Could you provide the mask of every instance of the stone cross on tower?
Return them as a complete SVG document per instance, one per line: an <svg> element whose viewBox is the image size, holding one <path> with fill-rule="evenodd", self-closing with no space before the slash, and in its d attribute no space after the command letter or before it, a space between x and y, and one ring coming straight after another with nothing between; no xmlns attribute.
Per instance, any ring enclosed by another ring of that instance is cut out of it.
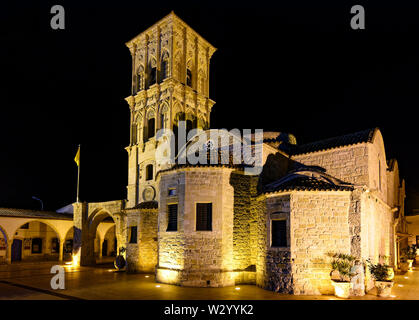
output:
<svg viewBox="0 0 419 320"><path fill-rule="evenodd" d="M132 207L142 202L155 200L158 191L155 181L156 174L161 168L156 168L155 154L156 146L155 133L163 127L177 132L178 122L184 120L188 129L196 128L209 129L210 113L215 102L209 98L209 72L210 60L216 49L172 12L170 14L125 44L131 52L132 60L132 93L126 100L130 107L131 114L130 127L130 144L126 149L129 155L129 165L127 193L128 207Z"/></svg>

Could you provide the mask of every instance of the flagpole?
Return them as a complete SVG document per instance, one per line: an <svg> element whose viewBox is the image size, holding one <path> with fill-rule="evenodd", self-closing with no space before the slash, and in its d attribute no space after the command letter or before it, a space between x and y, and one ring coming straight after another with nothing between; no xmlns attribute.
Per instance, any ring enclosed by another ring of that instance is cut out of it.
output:
<svg viewBox="0 0 419 320"><path fill-rule="evenodd" d="M79 160L78 171L77 186L77 194L76 201L77 203L81 202L79 200L79 189L80 173L80 143L79 145Z"/></svg>

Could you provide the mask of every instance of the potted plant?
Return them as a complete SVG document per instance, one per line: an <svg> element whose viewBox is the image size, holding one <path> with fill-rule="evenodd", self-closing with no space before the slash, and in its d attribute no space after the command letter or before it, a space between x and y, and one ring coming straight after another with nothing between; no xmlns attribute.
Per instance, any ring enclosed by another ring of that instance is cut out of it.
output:
<svg viewBox="0 0 419 320"><path fill-rule="evenodd" d="M407 260L407 257L403 256L401 256L400 260L400 264L399 264L401 272L407 272L409 269L409 264Z"/></svg>
<svg viewBox="0 0 419 320"><path fill-rule="evenodd" d="M389 297L394 283L392 280L388 280L390 277L389 270L389 266L383 263L380 263L374 264L368 259L367 261L369 270L371 274L375 281L375 286L377 289L377 295L381 297Z"/></svg>
<svg viewBox="0 0 419 320"><path fill-rule="evenodd" d="M408 270L412 270L412 265L415 260L416 256L417 245L413 245L412 246L408 246L408 247L404 249L404 255L408 264Z"/></svg>
<svg viewBox="0 0 419 320"><path fill-rule="evenodd" d="M387 265L388 271L388 277L385 279L389 281L394 279L394 271L393 267L389 266L390 261L390 257L385 255L379 255L379 261Z"/></svg>
<svg viewBox="0 0 419 320"><path fill-rule="evenodd" d="M349 298L352 287L351 278L352 276L351 269L354 263L355 257L347 254L339 253L332 254L328 254L332 257L331 266L332 270L330 274L331 276L332 284L334 288L335 296L341 298Z"/></svg>

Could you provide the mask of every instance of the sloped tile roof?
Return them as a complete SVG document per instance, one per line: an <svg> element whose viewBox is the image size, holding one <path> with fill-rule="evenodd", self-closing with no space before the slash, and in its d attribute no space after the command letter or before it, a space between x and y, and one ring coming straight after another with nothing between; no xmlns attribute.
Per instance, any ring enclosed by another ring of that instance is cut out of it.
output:
<svg viewBox="0 0 419 320"><path fill-rule="evenodd" d="M334 185L321 180L317 180L316 178L308 177L301 177L294 179L285 183L275 186L266 187L265 192L290 191L350 191L354 189L349 186L344 186Z"/></svg>
<svg viewBox="0 0 419 320"><path fill-rule="evenodd" d="M284 177L276 181L269 184L264 187L264 192L268 193L286 191L353 191L353 186L329 175L325 173L312 168L302 168L290 173Z"/></svg>
<svg viewBox="0 0 419 320"><path fill-rule="evenodd" d="M73 215L71 214L63 213L59 213L52 211L42 211L25 209L7 208L0 208L0 217L14 217L25 218L48 219L71 220L73 220Z"/></svg>
<svg viewBox="0 0 419 320"><path fill-rule="evenodd" d="M360 143L364 143L371 142L373 138L375 133L379 128L373 128L349 134L318 141L301 145L292 146L290 150L291 155L297 155L332 149L352 145Z"/></svg>
<svg viewBox="0 0 419 320"><path fill-rule="evenodd" d="M158 202L156 201L146 201L138 204L131 208L129 209L157 209L158 207Z"/></svg>

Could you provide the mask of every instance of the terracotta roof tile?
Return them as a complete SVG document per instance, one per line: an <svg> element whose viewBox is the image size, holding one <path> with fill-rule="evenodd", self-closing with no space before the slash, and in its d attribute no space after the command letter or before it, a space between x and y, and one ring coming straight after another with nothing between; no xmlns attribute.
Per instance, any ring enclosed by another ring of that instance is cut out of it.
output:
<svg viewBox="0 0 419 320"><path fill-rule="evenodd" d="M72 214L64 213L60 213L52 211L41 211L25 209L7 208L0 208L0 217L22 217L26 218L47 219L72 220L73 220L73 216Z"/></svg>
<svg viewBox="0 0 419 320"><path fill-rule="evenodd" d="M362 143L371 142L373 138L375 133L378 128L364 130L358 132L340 136L318 141L301 145L292 146L290 149L290 153L293 155L298 155L302 154L309 153L331 149Z"/></svg>

